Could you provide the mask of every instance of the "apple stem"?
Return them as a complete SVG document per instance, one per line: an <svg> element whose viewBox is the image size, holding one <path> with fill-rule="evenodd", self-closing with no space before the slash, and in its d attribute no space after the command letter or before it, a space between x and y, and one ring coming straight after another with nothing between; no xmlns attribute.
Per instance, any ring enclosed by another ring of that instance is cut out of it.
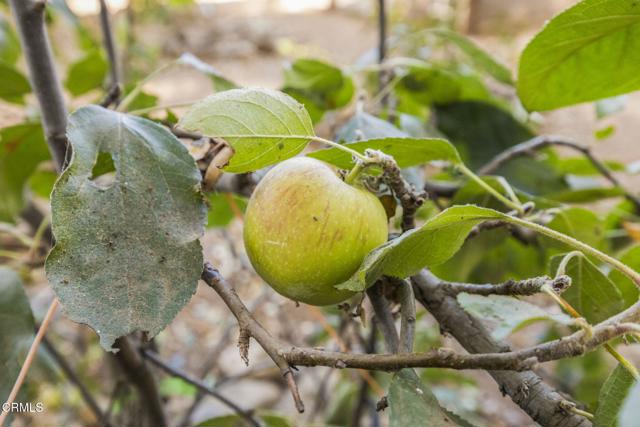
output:
<svg viewBox="0 0 640 427"><path fill-rule="evenodd" d="M358 176L360 175L366 165L367 164L361 161L356 161L355 165L349 172L346 176L344 181L348 184L353 185Z"/></svg>

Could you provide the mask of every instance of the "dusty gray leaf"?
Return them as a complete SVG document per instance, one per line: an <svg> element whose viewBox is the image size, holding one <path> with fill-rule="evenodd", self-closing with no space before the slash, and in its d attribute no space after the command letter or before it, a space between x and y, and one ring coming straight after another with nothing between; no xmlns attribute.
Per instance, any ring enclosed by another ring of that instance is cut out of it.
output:
<svg viewBox="0 0 640 427"><path fill-rule="evenodd" d="M46 273L68 316L75 321L89 325L100 335L101 346L109 350L116 338L137 330L147 331L152 337L163 329L189 300L195 291L202 268L202 251L198 239L203 233L206 209L199 188L200 174L186 148L166 129L148 120L115 112L96 106L89 106L80 109L70 116L68 134L74 153L70 164L56 184L52 195L53 229L57 242L46 262ZM100 152L111 154L116 171L92 180L92 172Z"/></svg>

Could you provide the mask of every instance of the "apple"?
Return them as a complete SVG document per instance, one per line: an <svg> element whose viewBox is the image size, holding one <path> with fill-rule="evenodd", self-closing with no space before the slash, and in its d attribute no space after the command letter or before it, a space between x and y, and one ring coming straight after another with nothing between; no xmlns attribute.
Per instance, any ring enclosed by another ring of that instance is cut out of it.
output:
<svg viewBox="0 0 640 427"><path fill-rule="evenodd" d="M347 280L355 273L368 253L388 239L387 217L384 208L376 196L364 188L345 183L331 166L321 161L306 157L295 157L282 162L269 171L259 183L249 201L245 214L244 235L245 247L251 262L257 273L278 293L293 300L313 305L327 305L340 303L354 294L349 291L338 290L334 286Z"/></svg>

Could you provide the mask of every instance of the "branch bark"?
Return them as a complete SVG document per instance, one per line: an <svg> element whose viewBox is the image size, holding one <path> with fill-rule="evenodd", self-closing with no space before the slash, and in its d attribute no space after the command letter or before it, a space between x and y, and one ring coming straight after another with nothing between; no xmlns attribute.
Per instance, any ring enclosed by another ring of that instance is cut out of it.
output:
<svg viewBox="0 0 640 427"><path fill-rule="evenodd" d="M109 15L109 11L105 0L100 0L100 21L103 38L103 42L109 62L110 68L110 80L107 94L101 105L105 108L113 104L117 106L122 91L120 73L120 68Z"/></svg>
<svg viewBox="0 0 640 427"><path fill-rule="evenodd" d="M451 334L466 349L472 353L506 352L510 350L505 344L496 342L479 320L467 313L457 302L456 298L448 294L444 289L440 288L441 281L429 272L424 271L411 279L413 284L417 300L436 318L443 330ZM517 404L533 419L544 427L591 427L592 423L588 419L563 410L564 398L532 371L514 372L490 370L489 373L497 383L503 393L509 395L513 401Z"/></svg>
<svg viewBox="0 0 640 427"><path fill-rule="evenodd" d="M478 170L478 175L485 175L493 173L500 167L511 160L520 156L526 155L549 146L561 146L569 148L579 152L585 156L604 178L608 180L611 184L622 189L625 193L625 197L633 203L637 211L640 211L640 197L632 193L622 185L622 183L615 177L610 169L601 161L594 156L589 146L570 140L565 137L550 135L541 135L519 144L513 146L499 154Z"/></svg>
<svg viewBox="0 0 640 427"><path fill-rule="evenodd" d="M59 172L65 168L67 159L68 143L66 136L67 112L61 88L59 84L58 75L53 61L52 54L44 20L45 2L30 0L11 0L9 1L16 23L27 64L30 83L39 103L43 126L49 149Z"/></svg>

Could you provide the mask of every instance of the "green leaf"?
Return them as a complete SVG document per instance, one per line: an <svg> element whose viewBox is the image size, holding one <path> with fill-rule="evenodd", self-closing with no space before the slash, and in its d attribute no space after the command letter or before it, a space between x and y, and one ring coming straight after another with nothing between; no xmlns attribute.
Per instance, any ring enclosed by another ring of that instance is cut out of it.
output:
<svg viewBox="0 0 640 427"><path fill-rule="evenodd" d="M193 105L181 119L180 126L186 130L197 131L209 137L224 138L236 151L225 170L229 172L239 173L253 171L274 164L298 154L315 135L310 118L303 106L290 97L280 92L266 89L234 89L212 95Z"/></svg>
<svg viewBox="0 0 640 427"><path fill-rule="evenodd" d="M403 99L409 98L422 105L441 104L449 104L454 102L471 100L492 101L492 96L480 78L472 74L463 74L447 69L434 67L426 64L422 66L412 66L408 68L407 73L398 83L395 88L398 96Z"/></svg>
<svg viewBox="0 0 640 427"><path fill-rule="evenodd" d="M409 135L388 122L363 111L357 111L349 121L341 127L336 136L336 141L350 142L354 141L375 139L391 137L407 137Z"/></svg>
<svg viewBox="0 0 640 427"><path fill-rule="evenodd" d="M615 132L616 129L614 125L610 125L603 128L599 129L594 132L594 136L599 140L603 140L608 138L612 136Z"/></svg>
<svg viewBox="0 0 640 427"><path fill-rule="evenodd" d="M28 181L28 186L35 195L42 198L49 199L55 183L57 179L57 174L52 170L36 170L31 176Z"/></svg>
<svg viewBox="0 0 640 427"><path fill-rule="evenodd" d="M575 238L597 249L604 249L606 245L603 221L591 210L580 207L570 207L556 212L555 216L547 225L547 227ZM560 248L564 251L569 249L569 246L557 241L545 238L544 242L546 247Z"/></svg>
<svg viewBox="0 0 640 427"><path fill-rule="evenodd" d="M198 391L198 390L195 386L178 377L166 377L161 380L159 386L159 390L161 395L170 397L175 396L181 396L194 398Z"/></svg>
<svg viewBox="0 0 640 427"><path fill-rule="evenodd" d="M234 209L231 205L229 198L231 198L238 208L243 212L245 211L247 203L247 199L235 194L212 193L209 197L209 203L210 207L208 213L208 228L225 227L232 221L235 215Z"/></svg>
<svg viewBox="0 0 640 427"><path fill-rule="evenodd" d="M101 50L96 49L88 53L82 58L70 65L65 82L65 86L70 93L74 96L78 96L86 93L92 90L102 88L108 71L108 64Z"/></svg>
<svg viewBox="0 0 640 427"><path fill-rule="evenodd" d="M519 330L530 324L541 321L550 321L565 325L571 325L574 323L573 319L564 313L552 314L537 306L510 296L495 295L485 296L462 293L458 295L457 299L460 304L467 312L488 322L494 338L501 341L508 337L510 334Z"/></svg>
<svg viewBox="0 0 640 427"><path fill-rule="evenodd" d="M0 11L0 62L4 62L5 64L14 65L17 61L20 55L21 51L19 38L3 14Z"/></svg>
<svg viewBox="0 0 640 427"><path fill-rule="evenodd" d="M359 269L352 278L336 287L357 292L364 290L383 275L404 278L415 274L425 267L443 263L456 253L461 247L470 231L477 225L489 219L500 219L509 220L508 216L496 211L471 205L451 207L425 222L421 227L411 230L373 250L365 259Z"/></svg>
<svg viewBox="0 0 640 427"><path fill-rule="evenodd" d="M637 73L640 62L640 6L635 0L584 0L553 18L534 38L525 49L520 58L517 89L524 106L531 111L543 111L579 103L623 94L640 89L640 80Z"/></svg>
<svg viewBox="0 0 640 427"><path fill-rule="evenodd" d="M200 173L186 148L166 129L149 120L112 111L96 106L88 106L80 109L70 116L68 134L74 153L70 164L56 183L52 197L52 221L56 244L46 262L46 275L71 320L89 325L99 334L101 346L109 350L115 339L137 330L147 331L151 338L167 325L194 294L202 269L202 252L198 238L202 235L206 210L199 188ZM92 179L92 171L101 151L112 155L116 171L111 183Z"/></svg>
<svg viewBox="0 0 640 427"><path fill-rule="evenodd" d="M411 369L403 369L393 376L389 389L388 400L390 409L389 422L389 427L404 427L425 425L425 421L428 421L429 427L452 427L460 425L446 415L446 413L440 406L437 399L429 389L422 383L416 373Z"/></svg>
<svg viewBox="0 0 640 427"><path fill-rule="evenodd" d="M461 160L455 148L448 141L437 138L410 138L389 138L375 139L349 143L343 145L362 153L367 149L379 150L394 157L396 161L401 168L417 165L437 160L450 162L454 164L460 164ZM354 162L350 154L337 148L330 148L309 153L308 156L327 162L344 169L352 168Z"/></svg>
<svg viewBox="0 0 640 427"><path fill-rule="evenodd" d="M311 111L315 111L313 118L315 123L320 120L325 111L342 107L348 104L353 97L355 91L352 79L335 66L319 60L311 59L298 59L284 73L284 84L283 91L305 105Z"/></svg>
<svg viewBox="0 0 640 427"><path fill-rule="evenodd" d="M11 65L0 62L0 83L0 98L8 102L19 104L24 104L23 96L27 94L32 90L29 83L25 76Z"/></svg>
<svg viewBox="0 0 640 427"><path fill-rule="evenodd" d="M617 270L613 269L609 274L609 279L613 281L620 291L624 300L624 308L626 308L637 302L640 294L637 286L626 276ZM637 271L640 271L640 245L637 245L630 248L619 257L620 261Z"/></svg>
<svg viewBox="0 0 640 427"><path fill-rule="evenodd" d="M0 265L0 367L0 401L5 402L17 377L33 338L35 325L29 302L25 293L22 282L17 273L6 267Z"/></svg>
<svg viewBox="0 0 640 427"><path fill-rule="evenodd" d="M620 420L619 427L635 427L640 417L640 407L637 402L640 402L640 381L636 381L634 385L631 388L623 403L619 418Z"/></svg>
<svg viewBox="0 0 640 427"><path fill-rule="evenodd" d="M231 89L237 88L237 85L225 77L216 69L214 67L198 58L194 55L190 53L185 53L180 56L176 62L179 64L191 67L210 78L213 84L215 93Z"/></svg>
<svg viewBox="0 0 640 427"><path fill-rule="evenodd" d="M598 187L596 188L589 188L573 190L569 190L545 195L546 198L560 202L571 203L583 203L592 202L604 199L624 196L625 192L623 188L619 187Z"/></svg>
<svg viewBox="0 0 640 427"><path fill-rule="evenodd" d="M569 302L587 321L593 324L601 322L623 310L624 302L620 292L614 283L605 275L589 260L583 256L573 256L566 265L565 273L571 277L573 283L563 294L563 298ZM554 276L560 263L566 254L562 254L552 258L550 262L550 274Z"/></svg>
<svg viewBox="0 0 640 427"><path fill-rule="evenodd" d="M36 169L39 163L50 158L40 123L26 123L9 127L0 130L0 221L13 222L24 207L24 188L29 178Z"/></svg>
<svg viewBox="0 0 640 427"><path fill-rule="evenodd" d="M488 53L477 45L470 39L459 33L446 29L434 29L432 30L427 30L427 34L432 34L448 41L454 44L473 61L477 68L482 70L490 75L498 81L509 85L513 84L511 72L506 66L496 60Z"/></svg>
<svg viewBox="0 0 640 427"><path fill-rule="evenodd" d="M634 377L626 368L621 365L617 365L603 385L600 391L597 410L594 415L594 427L618 427L618 422L619 412L623 404L623 402L634 382Z"/></svg>

